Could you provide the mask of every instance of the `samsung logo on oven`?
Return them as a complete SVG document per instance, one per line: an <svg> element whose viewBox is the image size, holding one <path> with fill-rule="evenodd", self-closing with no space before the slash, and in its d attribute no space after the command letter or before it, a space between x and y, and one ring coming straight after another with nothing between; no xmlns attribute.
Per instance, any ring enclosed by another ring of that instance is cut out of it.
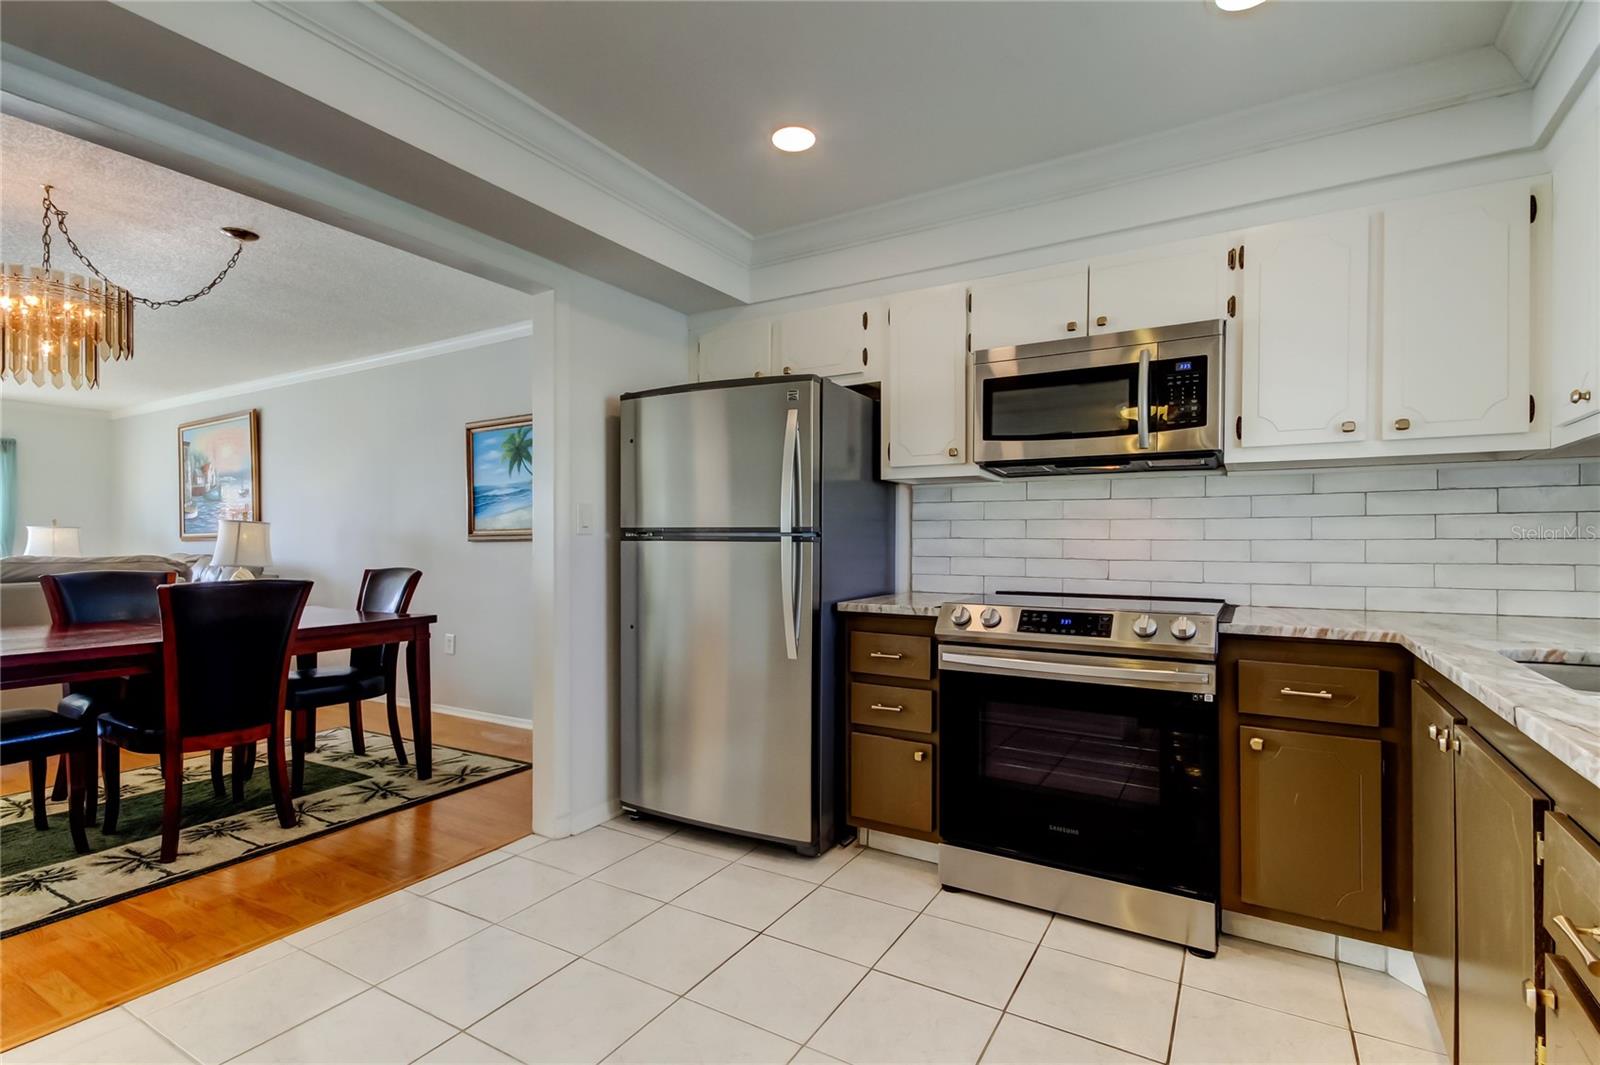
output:
<svg viewBox="0 0 1600 1065"><path fill-rule="evenodd" d="M1048 824L1047 828L1050 832L1073 836L1080 836L1081 832L1078 828L1067 826L1052 824Z"/></svg>

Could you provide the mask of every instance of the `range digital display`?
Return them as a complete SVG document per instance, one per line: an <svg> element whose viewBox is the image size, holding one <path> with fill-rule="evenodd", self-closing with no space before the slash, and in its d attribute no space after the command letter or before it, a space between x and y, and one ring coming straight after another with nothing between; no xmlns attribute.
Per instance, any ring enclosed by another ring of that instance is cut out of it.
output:
<svg viewBox="0 0 1600 1065"><path fill-rule="evenodd" d="M1107 638L1111 637L1112 615L1106 613L1041 610L1021 610L1017 630L1021 633L1051 633L1061 635Z"/></svg>

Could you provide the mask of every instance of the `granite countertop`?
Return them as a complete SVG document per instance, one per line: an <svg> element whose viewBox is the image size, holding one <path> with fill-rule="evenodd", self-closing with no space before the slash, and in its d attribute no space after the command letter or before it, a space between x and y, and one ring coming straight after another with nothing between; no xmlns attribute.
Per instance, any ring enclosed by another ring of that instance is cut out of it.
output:
<svg viewBox="0 0 1600 1065"><path fill-rule="evenodd" d="M1220 630L1225 634L1391 643L1399 644L1502 717L1592 783L1600 787L1600 694L1576 692L1523 666L1528 661L1600 665L1600 620L1252 607L1239 607ZM940 593L901 593L839 603L841 612L933 617L951 596Z"/></svg>

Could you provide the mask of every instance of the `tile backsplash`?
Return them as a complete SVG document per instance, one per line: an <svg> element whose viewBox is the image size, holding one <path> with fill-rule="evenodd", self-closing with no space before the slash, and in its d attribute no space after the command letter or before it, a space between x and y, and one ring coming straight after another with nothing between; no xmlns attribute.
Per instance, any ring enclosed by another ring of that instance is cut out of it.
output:
<svg viewBox="0 0 1600 1065"><path fill-rule="evenodd" d="M970 485L914 487L912 512L912 590L960 593L1027 591L1208 596L1246 605L1600 618L1600 461L1526 461L1173 475L1086 476Z"/></svg>

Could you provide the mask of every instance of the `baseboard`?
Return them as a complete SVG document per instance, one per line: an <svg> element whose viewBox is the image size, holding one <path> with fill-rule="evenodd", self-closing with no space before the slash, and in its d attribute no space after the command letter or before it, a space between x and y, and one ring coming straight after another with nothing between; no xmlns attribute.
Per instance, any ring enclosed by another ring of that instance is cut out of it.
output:
<svg viewBox="0 0 1600 1065"><path fill-rule="evenodd" d="M1424 991L1413 955L1408 951L1235 912L1224 910L1222 924L1226 934L1388 974L1417 991Z"/></svg>
<svg viewBox="0 0 1600 1065"><path fill-rule="evenodd" d="M465 718L530 731L533 727L530 719L490 713L483 711L434 702L431 707L434 713ZM409 709L409 699L397 698L397 705ZM367 700L373 702L381 704L381 700Z"/></svg>
<svg viewBox="0 0 1600 1065"><path fill-rule="evenodd" d="M938 844L902 836L878 830L862 829L860 833L860 842L865 847L924 861L938 863Z"/></svg>

